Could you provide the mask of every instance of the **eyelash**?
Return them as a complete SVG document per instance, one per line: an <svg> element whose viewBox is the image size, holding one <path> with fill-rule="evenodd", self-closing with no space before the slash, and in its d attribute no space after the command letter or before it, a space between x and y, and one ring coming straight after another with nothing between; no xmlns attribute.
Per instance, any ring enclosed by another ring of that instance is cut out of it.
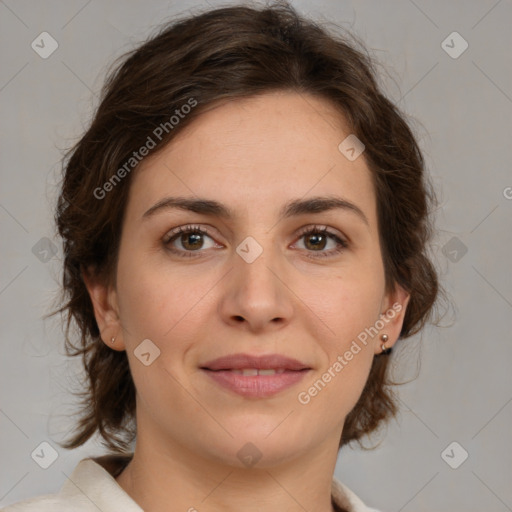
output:
<svg viewBox="0 0 512 512"><path fill-rule="evenodd" d="M328 236L338 244L336 248L328 251L306 251L310 253L317 253L314 255L307 255L311 258L320 258L333 256L338 254L349 247L348 242L342 239L334 233L330 232L326 226L314 226L305 228L298 233L298 238L300 239L308 235L316 234L320 234ZM182 234L198 234L205 235L213 239L212 235L208 231L201 227L196 225L181 226L173 230L165 236L163 242L166 248L171 252L181 257L201 257L196 254L204 251L199 250L195 251L179 250L173 248L169 245Z"/></svg>

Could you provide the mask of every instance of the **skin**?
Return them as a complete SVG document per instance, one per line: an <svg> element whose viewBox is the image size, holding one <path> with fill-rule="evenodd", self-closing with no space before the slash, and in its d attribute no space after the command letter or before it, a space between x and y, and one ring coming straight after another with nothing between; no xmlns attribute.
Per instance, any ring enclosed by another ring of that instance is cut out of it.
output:
<svg viewBox="0 0 512 512"><path fill-rule="evenodd" d="M133 177L123 226L115 286L103 283L90 274L84 275L104 342L114 350L126 350L136 388L138 439L133 460L116 481L144 510L165 511L171 502L174 510L227 511L244 510L331 511L331 486L344 420L359 398L368 376L373 357L381 352L380 336L376 336L305 406L296 397L318 380L359 335L397 302L403 307L382 329L391 347L399 336L409 296L401 287L387 294L377 226L376 198L364 154L351 163L337 148L350 131L342 118L326 100L290 92L280 92L219 104L201 115L161 152L145 159ZM245 398L217 385L198 368L208 360L238 352L254 354L279 353L305 362L313 369L303 381L269 398ZM278 220L279 209L289 200L336 195L360 207L369 224L350 210L337 209ZM231 220L177 209L162 209L147 218L142 214L166 196L216 199L236 212ZM179 236L165 246L170 230L190 224L208 229L211 235L200 238L194 258L181 257L169 251L169 246L186 253L190 238ZM299 236L300 228L323 226L350 243L342 252L321 257L338 246L329 238L318 248L310 236ZM133 353L143 339L150 339L162 352L152 364L145 367ZM240 257L235 248L249 235L262 247L263 253L250 264ZM248 468L236 454L249 441L263 454L257 464Z"/></svg>

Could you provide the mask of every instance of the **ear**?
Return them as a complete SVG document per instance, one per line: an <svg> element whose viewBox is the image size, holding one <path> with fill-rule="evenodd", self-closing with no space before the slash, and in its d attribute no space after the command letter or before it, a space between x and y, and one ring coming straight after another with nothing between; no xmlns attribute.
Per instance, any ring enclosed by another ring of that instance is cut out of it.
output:
<svg viewBox="0 0 512 512"><path fill-rule="evenodd" d="M93 269L90 267L86 269L82 269L82 276L92 302L95 316L100 332L101 339L106 345L114 350L123 351L125 348L123 337L123 331L118 312L118 307L117 294L115 288L111 285L106 283L104 279L99 277ZM115 341L112 343L113 337Z"/></svg>
<svg viewBox="0 0 512 512"><path fill-rule="evenodd" d="M381 346L383 342L380 337L385 333L388 337L386 344L387 349L393 347L400 335L406 311L410 298L410 294L403 289L400 285L396 284L392 292L386 294L383 299L380 318L379 327L384 324L378 335L374 337L375 341L374 350L375 354L380 354L382 350Z"/></svg>

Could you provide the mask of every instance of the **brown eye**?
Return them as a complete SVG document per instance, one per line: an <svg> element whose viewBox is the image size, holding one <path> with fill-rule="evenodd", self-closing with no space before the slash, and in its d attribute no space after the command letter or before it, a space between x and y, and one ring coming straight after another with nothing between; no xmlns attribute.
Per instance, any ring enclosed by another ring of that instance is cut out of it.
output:
<svg viewBox="0 0 512 512"><path fill-rule="evenodd" d="M312 234L305 235L305 240L306 240L305 244L308 249L321 250L325 248L327 241L327 235L323 234L314 233Z"/></svg>
<svg viewBox="0 0 512 512"><path fill-rule="evenodd" d="M189 250L196 250L201 248L203 244L203 239L202 241L203 234L194 232L190 233L181 234L179 238L181 244L184 249Z"/></svg>
<svg viewBox="0 0 512 512"><path fill-rule="evenodd" d="M300 239L304 239L304 246L307 252L312 253L318 253L310 257L324 257L333 256L348 248L348 243L337 235L331 232L325 227L314 227L312 228L308 228L300 234ZM330 241L331 243L332 241L333 247L326 249Z"/></svg>
<svg viewBox="0 0 512 512"><path fill-rule="evenodd" d="M172 252L180 256L195 256L197 255L192 253L199 253L205 252L200 249L208 249L216 246L216 244L212 237L202 228L194 226L183 226L185 227L180 227L170 232L163 241L164 245ZM209 246L207 239L211 240Z"/></svg>

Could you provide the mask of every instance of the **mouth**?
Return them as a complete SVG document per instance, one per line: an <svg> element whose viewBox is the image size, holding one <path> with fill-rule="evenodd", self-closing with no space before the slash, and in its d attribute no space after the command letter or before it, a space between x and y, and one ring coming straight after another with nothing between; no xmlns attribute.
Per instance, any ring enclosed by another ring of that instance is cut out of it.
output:
<svg viewBox="0 0 512 512"><path fill-rule="evenodd" d="M218 385L244 397L261 398L272 396L296 384L303 379L312 368L298 360L275 354L263 356L253 356L246 354L234 354L211 361L200 367L203 372Z"/></svg>
<svg viewBox="0 0 512 512"><path fill-rule="evenodd" d="M215 370L210 371L231 371L232 373L239 374L245 376L269 375L281 374L288 370L280 368L278 369L247 368L245 369L237 369Z"/></svg>

